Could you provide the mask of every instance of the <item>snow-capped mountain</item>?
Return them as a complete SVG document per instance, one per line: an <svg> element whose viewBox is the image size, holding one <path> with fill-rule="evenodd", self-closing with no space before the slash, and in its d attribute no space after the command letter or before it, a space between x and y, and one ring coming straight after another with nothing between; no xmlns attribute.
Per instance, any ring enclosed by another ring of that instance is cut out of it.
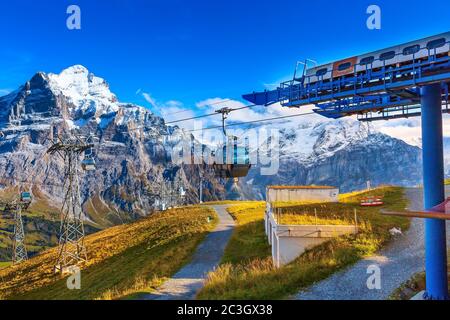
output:
<svg viewBox="0 0 450 320"><path fill-rule="evenodd" d="M383 184L391 184L407 186L413 186L421 183L421 149L376 131L369 125L352 119L336 120L331 121L314 115L303 119L289 127L280 130L279 155L279 171L274 175L265 176L261 174L260 165L255 166L243 183L243 192L248 195L252 194L258 198L264 198L265 189L266 185L330 185L339 187L343 192L361 189L366 187L369 180L372 186Z"/></svg>

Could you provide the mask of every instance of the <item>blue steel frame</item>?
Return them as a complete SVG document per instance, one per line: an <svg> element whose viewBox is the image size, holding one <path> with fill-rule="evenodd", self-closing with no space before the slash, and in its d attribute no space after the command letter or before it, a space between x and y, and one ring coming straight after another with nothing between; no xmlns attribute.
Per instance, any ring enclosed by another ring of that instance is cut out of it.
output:
<svg viewBox="0 0 450 320"><path fill-rule="evenodd" d="M424 204L425 210L429 210L445 201L444 178L444 168L442 124L442 114L440 106L440 84L433 84L421 88L422 94L422 126L423 162ZM435 219L425 219L425 253L426 281L427 287L426 298L440 300L447 299L448 291L447 266L446 231L446 221Z"/></svg>
<svg viewBox="0 0 450 320"><path fill-rule="evenodd" d="M320 79L316 82L311 81L312 76L303 76L281 84L276 90L247 94L243 98L257 105L268 105L279 103L285 107L299 107L309 105L316 105L315 112L326 117L336 119L356 114L359 121L371 121L422 116L423 164L424 194L424 209L430 209L443 202L445 198L444 187L442 113L449 113L450 55L437 55L435 50L428 50L428 59L416 59L414 55L410 63L373 69L368 64L365 71L356 73L356 65L353 74L329 79ZM432 299L448 299L446 232L445 221L434 219L425 219L426 270L427 286L425 298Z"/></svg>
<svg viewBox="0 0 450 320"><path fill-rule="evenodd" d="M283 107L298 107L306 105L316 105L315 112L327 117L335 119L357 114L369 122L372 117L379 119L378 113L385 112L381 119L388 119L391 113L396 114L399 109L406 116L414 116L421 115L414 112L409 115L409 111L416 109L420 102L420 87L434 83L442 83L442 100L448 110L450 73L450 56L438 56L435 50L428 50L429 54L427 59L417 59L413 56L411 63L393 66L386 66L376 69L370 67L374 64L365 65L366 71L357 73L356 68L361 65L355 65L353 74L345 76L324 80L325 75L332 75L334 70L328 70L326 74L322 75L317 82L312 82L311 78L318 76L305 76L282 83L276 90L248 94L243 96L246 100L258 105L269 105L280 102ZM381 61L379 58L374 61Z"/></svg>

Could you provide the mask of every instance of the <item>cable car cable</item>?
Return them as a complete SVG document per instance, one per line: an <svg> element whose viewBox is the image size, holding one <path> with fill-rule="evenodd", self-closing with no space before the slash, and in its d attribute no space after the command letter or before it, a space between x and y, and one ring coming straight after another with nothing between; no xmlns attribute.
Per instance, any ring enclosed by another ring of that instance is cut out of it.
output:
<svg viewBox="0 0 450 320"><path fill-rule="evenodd" d="M297 114L295 115L283 116L258 120L243 122L237 122L225 125L225 127L238 126L248 124L271 121L283 119L298 117L316 114L315 112L311 112L307 113ZM211 127L203 128L199 129L189 130L186 132L194 132L206 130L221 129L222 129L222 126L215 126Z"/></svg>
<svg viewBox="0 0 450 320"><path fill-rule="evenodd" d="M182 122L204 118L217 115L221 113L217 111L216 112L198 116L182 119L166 122L166 125ZM248 109L256 106L258 105L253 104L251 105L244 106L242 107L234 108L230 108L229 107L228 112L240 111L238 110Z"/></svg>

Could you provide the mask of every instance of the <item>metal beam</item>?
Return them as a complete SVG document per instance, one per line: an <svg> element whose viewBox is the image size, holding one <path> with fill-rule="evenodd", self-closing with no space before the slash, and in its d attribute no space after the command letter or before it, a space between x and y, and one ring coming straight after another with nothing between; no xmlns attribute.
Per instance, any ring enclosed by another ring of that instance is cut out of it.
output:
<svg viewBox="0 0 450 320"><path fill-rule="evenodd" d="M424 200L424 204L425 210L429 210L445 201L444 176L443 141L442 120L441 93L441 88L440 84L433 84L421 88L422 114L423 170ZM435 219L425 219L425 244L426 266L426 291L425 298L436 300L443 300L448 298L447 265L446 232L446 221Z"/></svg>

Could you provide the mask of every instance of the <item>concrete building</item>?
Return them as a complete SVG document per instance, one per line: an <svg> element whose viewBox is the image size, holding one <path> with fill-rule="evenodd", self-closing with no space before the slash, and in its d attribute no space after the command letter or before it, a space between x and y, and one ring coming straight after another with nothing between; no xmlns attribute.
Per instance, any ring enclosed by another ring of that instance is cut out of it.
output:
<svg viewBox="0 0 450 320"><path fill-rule="evenodd" d="M265 229L269 244L272 246L272 256L275 267L280 267L293 261L302 254L305 250L318 245L333 238L347 234L355 234L359 231L355 220L355 225L280 225L275 218L275 214L273 204L277 202L283 202L296 201L324 203L338 202L339 189L332 187L278 187L268 187L266 197Z"/></svg>
<svg viewBox="0 0 450 320"><path fill-rule="evenodd" d="M281 202L301 201L310 202L338 202L339 189L335 187L323 186L269 186L266 190L266 200L268 203Z"/></svg>

